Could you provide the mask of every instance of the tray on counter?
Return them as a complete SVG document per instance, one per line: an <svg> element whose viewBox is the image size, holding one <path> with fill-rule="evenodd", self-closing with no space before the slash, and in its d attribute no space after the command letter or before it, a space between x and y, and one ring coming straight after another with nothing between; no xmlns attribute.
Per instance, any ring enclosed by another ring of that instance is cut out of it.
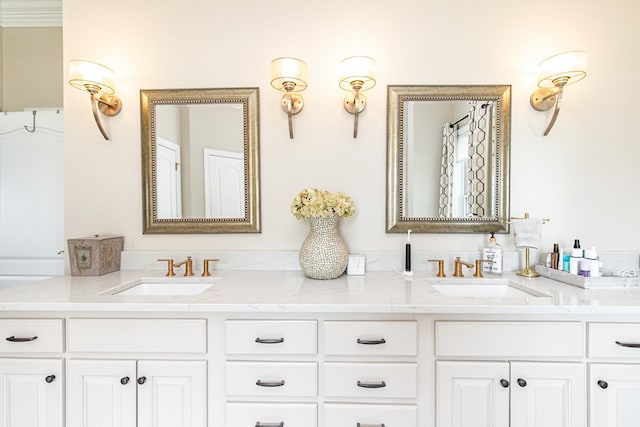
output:
<svg viewBox="0 0 640 427"><path fill-rule="evenodd" d="M584 289L621 289L636 288L640 290L640 277L616 277L612 276L594 277L585 277L576 275L563 271L554 269L540 265L535 265L535 271L542 276Z"/></svg>

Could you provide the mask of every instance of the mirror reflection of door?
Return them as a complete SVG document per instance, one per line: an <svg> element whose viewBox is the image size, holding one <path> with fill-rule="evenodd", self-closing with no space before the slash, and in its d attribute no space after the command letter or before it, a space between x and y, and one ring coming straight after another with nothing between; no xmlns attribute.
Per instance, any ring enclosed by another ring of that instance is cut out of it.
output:
<svg viewBox="0 0 640 427"><path fill-rule="evenodd" d="M157 140L157 183L158 190L157 207L157 214L159 218L182 218L181 188L181 176L180 145L159 137Z"/></svg>
<svg viewBox="0 0 640 427"><path fill-rule="evenodd" d="M204 177L206 217L215 218L241 218L245 216L244 201L244 169L242 153L238 153L204 148Z"/></svg>

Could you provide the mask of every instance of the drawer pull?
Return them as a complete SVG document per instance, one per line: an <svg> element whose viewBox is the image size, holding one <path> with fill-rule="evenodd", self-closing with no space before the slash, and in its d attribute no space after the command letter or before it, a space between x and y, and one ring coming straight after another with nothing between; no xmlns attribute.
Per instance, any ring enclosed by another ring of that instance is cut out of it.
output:
<svg viewBox="0 0 640 427"><path fill-rule="evenodd" d="M385 425L384 423L378 424L363 424L358 422L357 425L357 427L385 427Z"/></svg>
<svg viewBox="0 0 640 427"><path fill-rule="evenodd" d="M508 388L510 385L509 381L505 379L501 379L500 382L501 386L505 388Z"/></svg>
<svg viewBox="0 0 640 427"><path fill-rule="evenodd" d="M608 383L606 381L600 380L596 382L601 389L607 389L608 387Z"/></svg>
<svg viewBox="0 0 640 427"><path fill-rule="evenodd" d="M128 376L127 376L120 378L120 383L123 385L125 385L129 383L130 379Z"/></svg>
<svg viewBox="0 0 640 427"><path fill-rule="evenodd" d="M257 380L255 385L262 387L280 387L285 385L285 380L277 381L267 381Z"/></svg>
<svg viewBox="0 0 640 427"><path fill-rule="evenodd" d="M45 377L45 382L50 384L51 383L55 380L56 376L54 375L49 375Z"/></svg>
<svg viewBox="0 0 640 427"><path fill-rule="evenodd" d="M257 423L256 421L255 427L284 427L284 422L276 423L262 423L258 421Z"/></svg>
<svg viewBox="0 0 640 427"><path fill-rule="evenodd" d="M257 337L255 340L256 343L263 344L277 344L282 343L284 342L284 338L272 339L274 338L263 338Z"/></svg>
<svg viewBox="0 0 640 427"><path fill-rule="evenodd" d="M617 341L615 341L616 344L623 347L632 348L640 348L640 343L628 343Z"/></svg>
<svg viewBox="0 0 640 427"><path fill-rule="evenodd" d="M137 378L137 384L142 385L146 382L147 378L144 376Z"/></svg>
<svg viewBox="0 0 640 427"><path fill-rule="evenodd" d="M516 380L518 381L517 382L519 386L525 388L527 384L526 380L525 380L521 378L520 378Z"/></svg>
<svg viewBox="0 0 640 427"><path fill-rule="evenodd" d="M357 341L358 344L367 345L376 345L385 344L386 342L387 341L383 338L382 338L378 340L366 340L358 338Z"/></svg>
<svg viewBox="0 0 640 427"><path fill-rule="evenodd" d="M357 386L363 388L382 388L386 387L386 382L382 381L378 383L373 383L357 381Z"/></svg>
<svg viewBox="0 0 640 427"><path fill-rule="evenodd" d="M13 342L30 342L35 340L39 337L36 336L30 337L25 337L23 338L19 337L11 336L6 338L6 341Z"/></svg>

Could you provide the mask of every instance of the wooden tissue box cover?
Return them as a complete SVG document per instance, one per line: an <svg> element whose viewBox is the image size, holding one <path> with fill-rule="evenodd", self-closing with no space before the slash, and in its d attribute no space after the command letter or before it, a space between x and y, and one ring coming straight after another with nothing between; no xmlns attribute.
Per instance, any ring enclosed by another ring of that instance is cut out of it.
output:
<svg viewBox="0 0 640 427"><path fill-rule="evenodd" d="M120 270L121 260L121 254L123 247L123 236L103 235L96 235L82 238L68 239L68 247L71 275L76 276L99 276Z"/></svg>

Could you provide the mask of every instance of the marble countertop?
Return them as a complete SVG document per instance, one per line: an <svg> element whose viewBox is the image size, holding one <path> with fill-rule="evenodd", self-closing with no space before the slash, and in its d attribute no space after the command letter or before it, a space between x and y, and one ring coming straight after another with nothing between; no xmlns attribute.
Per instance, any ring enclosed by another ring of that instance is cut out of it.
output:
<svg viewBox="0 0 640 427"><path fill-rule="evenodd" d="M97 277L60 276L0 290L0 311L54 311L77 312L83 311L132 312L177 312L210 313L223 312L364 313L538 314L559 313L580 314L623 314L640 315L640 289L600 290L586 290L545 278L523 278L509 272L500 277L500 281L510 280L522 287L545 293L548 297L523 296L511 298L489 297L463 297L447 296L430 285L439 280L449 283L453 280L462 280L470 282L469 286L481 283L470 275L462 279L451 278L437 279L432 273L418 272L410 279L392 271L372 271L363 276L343 276L333 280L315 280L307 278L299 271L216 271L211 278L204 279L197 276L185 279L193 281L212 280L215 284L196 296L148 296L112 295L117 290L139 279L166 279L160 271L121 271ZM180 281L186 278L176 276Z"/></svg>

